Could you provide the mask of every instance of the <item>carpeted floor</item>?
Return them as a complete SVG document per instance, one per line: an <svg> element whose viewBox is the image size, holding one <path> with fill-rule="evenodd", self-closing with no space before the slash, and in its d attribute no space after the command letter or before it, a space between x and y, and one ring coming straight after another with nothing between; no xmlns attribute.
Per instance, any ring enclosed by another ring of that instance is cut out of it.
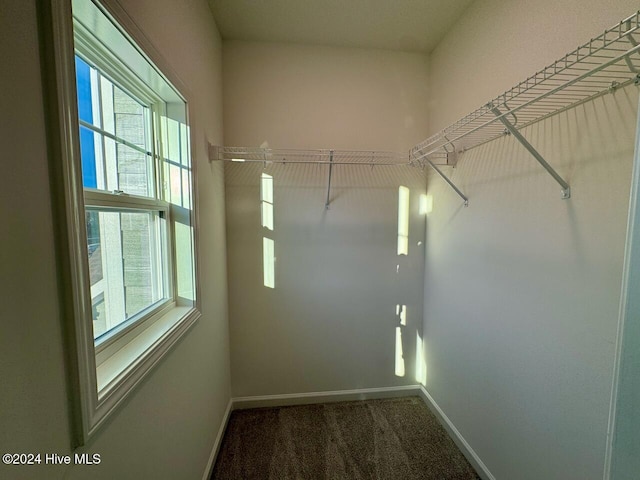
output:
<svg viewBox="0 0 640 480"><path fill-rule="evenodd" d="M332 480L336 479L377 480L479 480L474 470L421 399L417 397L402 398L243 410L232 412L212 476L212 480Z"/></svg>

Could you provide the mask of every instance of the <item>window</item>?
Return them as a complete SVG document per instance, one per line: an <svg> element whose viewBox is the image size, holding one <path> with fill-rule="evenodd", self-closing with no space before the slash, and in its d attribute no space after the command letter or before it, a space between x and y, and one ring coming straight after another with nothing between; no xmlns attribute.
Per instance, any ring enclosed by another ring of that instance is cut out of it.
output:
<svg viewBox="0 0 640 480"><path fill-rule="evenodd" d="M88 259L92 306L93 335L98 347L163 306L171 297L171 265L168 259L168 204L163 200L157 159L163 160L153 153L159 125L152 119L152 111L162 104L161 98L152 103L136 99L111 80L97 67L91 64L90 55L78 50L75 59L82 175L85 201Z"/></svg>
<svg viewBox="0 0 640 480"><path fill-rule="evenodd" d="M67 295L73 307L75 365L79 379L79 445L86 440L161 357L199 317L196 289L193 187L187 105L179 91L153 63L103 6L88 0L73 0L71 4L51 1L51 17L55 81L64 87L57 90L56 122L61 136L60 158L68 259L67 267L71 288ZM73 38L73 48L64 40ZM136 33L135 24L127 28Z"/></svg>

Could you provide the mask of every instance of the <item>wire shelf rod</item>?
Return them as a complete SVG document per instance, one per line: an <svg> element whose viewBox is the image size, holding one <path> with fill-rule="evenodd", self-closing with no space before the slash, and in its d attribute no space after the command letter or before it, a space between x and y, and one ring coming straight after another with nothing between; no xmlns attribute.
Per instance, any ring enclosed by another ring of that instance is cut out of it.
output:
<svg viewBox="0 0 640 480"><path fill-rule="evenodd" d="M409 165L411 160L408 154L393 152L369 151L354 151L326 150L277 149L217 146L210 146L210 161L243 162L269 164L315 164L385 166ZM442 152L439 156L446 157Z"/></svg>
<svg viewBox="0 0 640 480"><path fill-rule="evenodd" d="M274 164L290 165L297 164L326 165L340 166L341 165L350 165L374 167L377 166L408 166L409 162L401 163L394 163L388 162L384 163L378 162L353 162L337 161L331 162L330 160L316 161L312 160L300 161L294 161L283 159L264 160L246 159L242 159L241 161L229 159L215 159L211 161L219 161L237 163L249 163Z"/></svg>

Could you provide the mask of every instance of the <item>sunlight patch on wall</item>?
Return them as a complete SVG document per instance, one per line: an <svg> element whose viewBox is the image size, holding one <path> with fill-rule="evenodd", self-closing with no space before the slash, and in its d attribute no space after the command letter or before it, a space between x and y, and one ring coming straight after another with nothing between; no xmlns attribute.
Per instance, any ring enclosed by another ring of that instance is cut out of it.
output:
<svg viewBox="0 0 640 480"><path fill-rule="evenodd" d="M402 334L401 327L397 326L396 329L396 338L395 375L399 377L405 377L405 364L403 355L402 338Z"/></svg>
<svg viewBox="0 0 640 480"><path fill-rule="evenodd" d="M264 282L264 286L270 288L275 288L275 242L271 239L267 238L263 238L263 262Z"/></svg>
<svg viewBox="0 0 640 480"><path fill-rule="evenodd" d="M400 186L398 194L398 234L397 255L408 255L409 225L409 206L410 190L404 186Z"/></svg>
<svg viewBox="0 0 640 480"><path fill-rule="evenodd" d="M416 381L421 385L426 386L427 376L427 368L425 354L425 345L423 340L420 335L416 332L416 356L415 377Z"/></svg>
<svg viewBox="0 0 640 480"><path fill-rule="evenodd" d="M273 221L274 214L273 209L273 205L265 202L262 202L261 214L262 218L262 226L272 231L274 230L274 219Z"/></svg>
<svg viewBox="0 0 640 480"><path fill-rule="evenodd" d="M274 229L274 196L273 189L274 187L273 176L262 172L260 184L261 214L261 220L262 226L272 232ZM275 243L273 239L263 237L263 266L264 286L270 288L275 288Z"/></svg>
<svg viewBox="0 0 640 480"><path fill-rule="evenodd" d="M419 215L426 215L432 212L433 208L433 196L431 195L421 194L420 198L419 211Z"/></svg>
<svg viewBox="0 0 640 480"><path fill-rule="evenodd" d="M273 193L273 176L263 173L261 177L261 206L262 226L272 231L274 230L274 216Z"/></svg>
<svg viewBox="0 0 640 480"><path fill-rule="evenodd" d="M407 318L407 309L406 305L402 305L398 304L396 306L396 315L399 317L401 325L406 326L407 324L406 320Z"/></svg>

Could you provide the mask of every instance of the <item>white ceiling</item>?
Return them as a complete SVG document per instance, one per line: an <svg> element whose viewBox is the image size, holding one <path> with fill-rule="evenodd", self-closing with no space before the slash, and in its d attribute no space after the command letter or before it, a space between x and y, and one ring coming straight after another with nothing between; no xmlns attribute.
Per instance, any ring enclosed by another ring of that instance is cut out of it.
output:
<svg viewBox="0 0 640 480"><path fill-rule="evenodd" d="M307 44L375 48L415 52L430 52L473 0L209 0L210 5L223 39L302 43Z"/></svg>

